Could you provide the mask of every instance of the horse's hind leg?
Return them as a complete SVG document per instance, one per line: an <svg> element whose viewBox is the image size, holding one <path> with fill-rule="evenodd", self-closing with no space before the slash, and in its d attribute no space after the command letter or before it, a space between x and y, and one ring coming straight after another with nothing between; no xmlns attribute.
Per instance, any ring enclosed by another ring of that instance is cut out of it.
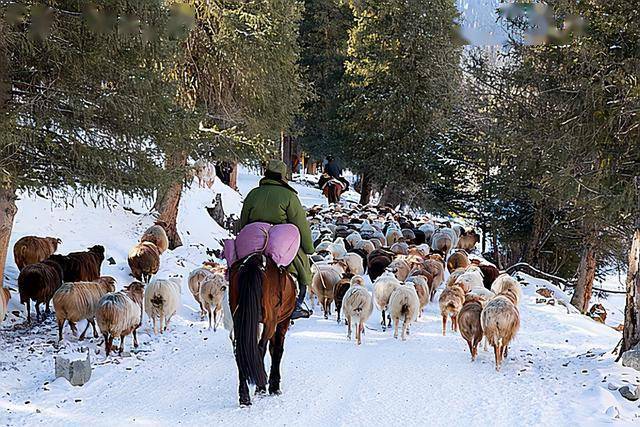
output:
<svg viewBox="0 0 640 427"><path fill-rule="evenodd" d="M239 395L239 404L241 407L248 406L252 405L250 397L248 385L246 379L239 369L239 387L238 391Z"/></svg>
<svg viewBox="0 0 640 427"><path fill-rule="evenodd" d="M281 378L280 373L280 365L284 350L284 344L285 336L288 326L288 322L283 322L278 325L275 334L270 342L271 368L269 379L269 393L273 395L277 395L281 394L280 385Z"/></svg>
<svg viewBox="0 0 640 427"><path fill-rule="evenodd" d="M266 340L262 339L261 339L258 344L258 348L262 357L263 362L266 353L267 347L268 342ZM266 394L266 384L256 384L256 388L255 393L257 395L262 395Z"/></svg>

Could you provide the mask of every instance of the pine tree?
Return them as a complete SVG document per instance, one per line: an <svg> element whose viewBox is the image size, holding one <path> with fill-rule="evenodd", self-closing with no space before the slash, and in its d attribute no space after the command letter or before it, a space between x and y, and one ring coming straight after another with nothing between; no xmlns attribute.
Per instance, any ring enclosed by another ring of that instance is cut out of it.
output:
<svg viewBox="0 0 640 427"><path fill-rule="evenodd" d="M199 117L199 125L190 131L181 133L182 140L170 140L161 144L164 154L165 169L175 178L169 183L159 188L155 206L160 216L169 226L170 248L181 244L176 225L179 202L187 174L188 157L233 162L264 159L273 152L282 130L289 128L299 108L304 92L299 73L297 34L301 10L300 3L282 0L251 2L189 0L183 4L193 10L195 23L170 74L179 85L179 101Z"/></svg>
<svg viewBox="0 0 640 427"><path fill-rule="evenodd" d="M353 15L348 3L337 0L306 0L300 28L300 39L301 53L300 64L305 82L310 85L312 95L303 105L302 116L300 120L301 133L299 141L303 148L316 159L331 154L339 156L340 142L338 116L339 98L347 54L348 31L353 25Z"/></svg>
<svg viewBox="0 0 640 427"><path fill-rule="evenodd" d="M386 187L383 201L393 203L408 199L410 204L421 204L438 198L433 192L438 183L447 179L447 165L439 161L437 141L446 127L459 82L459 66L460 52L454 26L457 14L454 2L449 0L405 1L370 1L355 2L354 13L356 24L350 35L344 100L341 110L344 152L348 165L381 187Z"/></svg>
<svg viewBox="0 0 640 427"><path fill-rule="evenodd" d="M171 57L177 44L169 29L170 12L161 1L137 2L111 0L102 2L97 7L70 1L5 3L0 11L0 166L1 175L0 210L3 216L0 231L0 278L5 263L11 228L16 211L15 200L20 191L42 191L54 197L87 196L99 200L104 193L115 192L150 195L155 186L164 179L158 164L160 153L150 141L170 131L161 125L176 111L171 86L158 71L165 59Z"/></svg>

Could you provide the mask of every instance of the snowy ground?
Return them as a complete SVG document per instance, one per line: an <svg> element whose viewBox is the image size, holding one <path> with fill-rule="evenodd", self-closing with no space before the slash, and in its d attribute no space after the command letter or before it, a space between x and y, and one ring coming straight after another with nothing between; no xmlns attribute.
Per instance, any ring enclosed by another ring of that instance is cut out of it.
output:
<svg viewBox="0 0 640 427"><path fill-rule="evenodd" d="M559 305L536 304L535 288L548 284L522 275L525 297L521 305L522 327L501 372L494 371L492 352L481 352L478 360L472 364L465 342L456 334L441 335L437 304L430 303L406 342L393 339L391 333L379 329L379 312L373 312L361 347L346 340L346 326L322 318L317 307L313 319L296 322L286 338L283 365L283 396L258 398L250 409L237 408L237 373L227 332L207 330L198 317L195 303L184 284L183 305L168 334L153 338L146 320L142 328L141 351L130 356L105 358L103 353L95 354L99 340L88 340L80 344L67 332L64 351L73 351L82 345L90 348L94 370L89 384L75 388L62 379L54 380L53 362L55 334L52 319L31 328L22 327L23 315L10 317L0 328L0 425L124 425L174 425L178 424L273 425L463 425L486 422L496 425L594 425L607 423L632 424L640 422L640 408L610 388L640 383L640 373L614 363L611 353L621 334ZM126 253L152 219L147 215L136 215L114 202L111 211L76 203L74 207L52 207L49 202L36 197L21 199L12 242L24 234L53 235L63 238L60 253L83 249L96 243L104 244L116 265L103 264L103 274L115 275L121 287L129 282ZM185 246L163 254L160 277L177 274L183 276L207 258L225 232L209 218L204 208L214 198L214 191L191 188L183 197L179 222ZM217 183L214 190L223 192L225 211L238 212L240 196ZM296 185L305 206L322 202L318 190ZM256 184L258 177L245 173L240 176L239 187L243 195ZM141 213L149 209L133 200L124 204ZM14 285L17 271L10 259L8 275ZM10 310L20 310L15 293Z"/></svg>

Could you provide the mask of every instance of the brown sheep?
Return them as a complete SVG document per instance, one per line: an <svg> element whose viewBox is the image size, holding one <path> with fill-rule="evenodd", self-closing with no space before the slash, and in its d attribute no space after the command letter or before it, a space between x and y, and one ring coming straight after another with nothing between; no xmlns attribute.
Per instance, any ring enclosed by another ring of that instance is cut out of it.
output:
<svg viewBox="0 0 640 427"><path fill-rule="evenodd" d="M104 260L104 256L105 250L103 246L99 245L95 245L84 252L73 252L66 255L51 255L48 259L59 264L63 272L63 281L68 282L94 281L100 277L101 264Z"/></svg>
<svg viewBox="0 0 640 427"><path fill-rule="evenodd" d="M161 220L157 220L154 225L148 228L144 233L139 242L150 242L154 244L157 248L160 254L167 250L169 245L168 237L166 233L167 223Z"/></svg>
<svg viewBox="0 0 640 427"><path fill-rule="evenodd" d="M467 343L471 354L471 360L475 361L477 354L477 348L483 337L483 334L481 322L481 315L483 308L484 298L478 295L468 294L465 299L464 304L457 317L460 333Z"/></svg>
<svg viewBox="0 0 640 427"><path fill-rule="evenodd" d="M142 305L144 290L144 285L139 282L133 282L121 291L106 294L100 299L96 313L96 320L104 338L106 354L108 357L113 346L113 338L120 338L120 343L119 354L121 355L124 348L124 340L127 335L133 332L134 342L134 347L138 347L137 334L137 330L142 321Z"/></svg>
<svg viewBox="0 0 640 427"><path fill-rule="evenodd" d="M335 285L333 298L335 303L337 314L337 323L340 323L341 319L341 314L342 304L344 296L349 288L351 284L351 279L343 278Z"/></svg>
<svg viewBox="0 0 640 427"><path fill-rule="evenodd" d="M459 268L465 268L469 266L470 262L466 252L462 251L457 251L451 255L447 261L447 268L450 273Z"/></svg>
<svg viewBox="0 0 640 427"><path fill-rule="evenodd" d="M442 317L442 328L443 336L446 335L446 326L448 317L451 316L452 327L452 331L457 331L457 317L462 307L465 300L465 294L461 287L454 285L446 287L441 294L439 300L439 304Z"/></svg>
<svg viewBox="0 0 640 427"><path fill-rule="evenodd" d="M62 331L66 320L74 334L77 335L76 322L86 319L88 322L85 329L80 336L78 340L83 340L90 324L93 328L94 339L98 337L95 322L95 315L100 299L107 293L115 291L115 279L109 276L105 276L98 279L94 282L71 282L65 283L54 293L53 300L58 328L58 340L62 341Z"/></svg>
<svg viewBox="0 0 640 427"><path fill-rule="evenodd" d="M129 252L128 257L128 261L133 277L148 284L152 276L158 272L160 264L160 253L154 243L150 242L142 242L135 245Z"/></svg>
<svg viewBox="0 0 640 427"><path fill-rule="evenodd" d="M34 301L38 321L40 318L40 304L46 304L45 314L50 313L50 301L57 289L62 285L63 275L63 271L59 264L49 260L42 262L25 266L18 276L18 285L21 304L25 304L27 315L27 321L31 323L30 308L30 300Z"/></svg>
<svg viewBox="0 0 640 427"><path fill-rule="evenodd" d="M501 367L503 359L507 357L509 344L519 330L520 324L520 318L517 306L517 297L510 288L505 293L497 296L488 302L481 313L481 323L483 331L488 343L494 348L494 353L496 366L496 370L499 371Z"/></svg>
<svg viewBox="0 0 640 427"><path fill-rule="evenodd" d="M371 280L374 282L379 277L383 274L386 269L392 262L392 256L384 254L381 254L377 256L370 256L368 259L368 265L367 270Z"/></svg>
<svg viewBox="0 0 640 427"><path fill-rule="evenodd" d="M22 270L26 265L38 263L43 261L56 252L59 244L63 242L59 238L51 237L26 236L19 239L15 244L13 250L15 262L19 270Z"/></svg>
<svg viewBox="0 0 640 427"><path fill-rule="evenodd" d="M423 264L424 268L431 274L432 278L430 285L430 294L431 292L430 300L433 301L435 296L436 291L444 281L444 264L436 259L427 259Z"/></svg>
<svg viewBox="0 0 640 427"><path fill-rule="evenodd" d="M212 327L212 312L213 314L213 325L214 333L217 329L218 319L223 313L223 305L227 292L228 285L224 275L219 273L213 273L200 284L199 294L199 298L205 311L208 313L209 329Z"/></svg>
<svg viewBox="0 0 640 427"><path fill-rule="evenodd" d="M483 283L485 288L490 290L494 282L500 275L500 271L495 266L488 264L480 264L478 266L482 272L483 276Z"/></svg>

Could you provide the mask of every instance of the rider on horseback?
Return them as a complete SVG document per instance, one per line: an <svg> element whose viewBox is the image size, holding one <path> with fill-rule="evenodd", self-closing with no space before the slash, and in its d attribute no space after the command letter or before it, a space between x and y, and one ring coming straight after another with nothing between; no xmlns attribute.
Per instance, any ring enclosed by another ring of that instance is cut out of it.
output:
<svg viewBox="0 0 640 427"><path fill-rule="evenodd" d="M306 218L306 213L295 191L287 182L287 168L284 162L277 160L271 160L268 164L265 175L261 180L258 187L251 190L244 200L241 216L241 227L254 222L267 222L273 224L283 224L287 223L295 225L298 229L300 234L300 246L297 255L288 270L298 280L299 292L296 304L296 308L290 319L307 318L311 315L310 311L303 306L307 286L311 284L312 276L308 254L314 253L314 248L309 224Z"/></svg>

